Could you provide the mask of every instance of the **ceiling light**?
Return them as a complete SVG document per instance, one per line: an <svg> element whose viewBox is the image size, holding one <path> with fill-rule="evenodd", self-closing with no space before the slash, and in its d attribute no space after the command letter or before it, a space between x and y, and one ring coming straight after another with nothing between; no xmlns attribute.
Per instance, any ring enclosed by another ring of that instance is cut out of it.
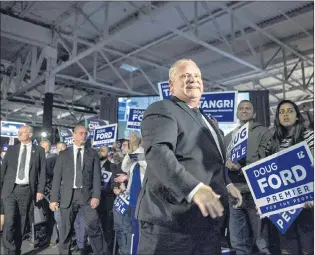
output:
<svg viewBox="0 0 315 255"><path fill-rule="evenodd" d="M133 72L139 69L137 67L126 64L122 64L120 67L120 68L129 72Z"/></svg>

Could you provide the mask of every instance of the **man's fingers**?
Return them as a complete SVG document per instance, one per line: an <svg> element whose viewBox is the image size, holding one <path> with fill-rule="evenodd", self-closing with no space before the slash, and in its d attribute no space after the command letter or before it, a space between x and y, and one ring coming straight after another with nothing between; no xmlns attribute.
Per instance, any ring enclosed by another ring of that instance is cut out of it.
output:
<svg viewBox="0 0 315 255"><path fill-rule="evenodd" d="M206 217L209 215L205 205L201 203L200 203L198 204L197 204L203 216Z"/></svg>

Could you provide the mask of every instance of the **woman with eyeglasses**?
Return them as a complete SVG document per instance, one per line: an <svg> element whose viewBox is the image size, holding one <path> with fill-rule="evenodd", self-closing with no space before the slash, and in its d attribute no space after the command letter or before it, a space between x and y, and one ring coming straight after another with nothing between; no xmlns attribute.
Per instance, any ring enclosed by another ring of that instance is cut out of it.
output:
<svg viewBox="0 0 315 255"><path fill-rule="evenodd" d="M266 156L268 156L301 142L305 140L307 144L313 156L314 156L314 132L310 129L306 128L303 117L297 105L293 102L289 100L283 100L277 106L274 124L274 134L267 147ZM310 254L314 254L314 233L313 202L306 202L304 208L297 217L285 234L281 234L272 223L268 224L268 234L270 241L270 249L274 255L285 254L299 255L300 254L306 255Z"/></svg>

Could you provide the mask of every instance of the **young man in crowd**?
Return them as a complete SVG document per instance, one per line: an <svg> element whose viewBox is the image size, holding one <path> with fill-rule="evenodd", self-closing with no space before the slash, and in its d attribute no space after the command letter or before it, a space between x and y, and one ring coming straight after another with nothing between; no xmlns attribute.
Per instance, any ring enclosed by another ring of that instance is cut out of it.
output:
<svg viewBox="0 0 315 255"><path fill-rule="evenodd" d="M230 198L229 201L229 224L230 240L232 248L236 250L236 255L250 255L255 254L255 249L258 249L259 254L269 254L266 241L264 239L261 234L262 226L262 221L257 213L256 207L254 201L247 184L241 168L257 161L265 157L265 151L267 144L271 137L271 134L268 128L255 121L255 117L256 115L253 104L248 100L242 100L238 106L237 111L237 117L239 120L241 125L227 135L226 135L224 140L227 148L234 135L244 124L249 123L248 142L247 153L246 157L235 163L232 163L231 159L227 160L226 165L229 177L232 182L240 191L243 198L243 202L240 207L236 208L234 199Z"/></svg>

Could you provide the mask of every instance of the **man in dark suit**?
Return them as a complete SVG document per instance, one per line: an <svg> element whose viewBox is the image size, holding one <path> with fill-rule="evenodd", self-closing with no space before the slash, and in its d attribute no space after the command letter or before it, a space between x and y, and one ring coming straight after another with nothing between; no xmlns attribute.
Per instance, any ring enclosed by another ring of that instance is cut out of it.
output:
<svg viewBox="0 0 315 255"><path fill-rule="evenodd" d="M58 196L60 191L60 205L62 221L61 226L61 239L59 247L60 254L69 254L74 221L78 212L81 212L85 221L88 235L90 239L90 243L94 253L102 255L107 253L107 245L101 229L101 224L96 209L99 205L101 189L101 179L100 162L97 153L94 149L84 147L87 137L87 129L80 125L75 127L73 134L74 142L73 146L60 153L56 162L52 187L50 208L54 211L58 209ZM80 254L85 254L83 249Z"/></svg>
<svg viewBox="0 0 315 255"><path fill-rule="evenodd" d="M218 129L210 119L200 111L199 106L200 99L203 92L203 84L200 70L192 60L184 59L176 62L169 71L169 81L171 94L175 97L170 100L164 100L151 104L145 112L142 122L141 130L147 166L142 188L138 200L136 215L141 222L140 239L138 254L185 254L214 255L221 254L220 241L220 219L223 214L224 207L227 203L227 191L241 203L241 196L238 190L231 184L225 174L225 151L223 142Z"/></svg>
<svg viewBox="0 0 315 255"><path fill-rule="evenodd" d="M9 147L2 164L1 169L1 185L2 189L1 196L3 200L5 216L3 236L4 245L8 251L8 254L20 254L22 239L24 232L32 201L39 202L43 197L46 179L46 166L44 149L32 143L31 139L33 134L33 128L29 126L22 126L18 132L18 136L19 144ZM29 222L33 222L31 218Z"/></svg>

